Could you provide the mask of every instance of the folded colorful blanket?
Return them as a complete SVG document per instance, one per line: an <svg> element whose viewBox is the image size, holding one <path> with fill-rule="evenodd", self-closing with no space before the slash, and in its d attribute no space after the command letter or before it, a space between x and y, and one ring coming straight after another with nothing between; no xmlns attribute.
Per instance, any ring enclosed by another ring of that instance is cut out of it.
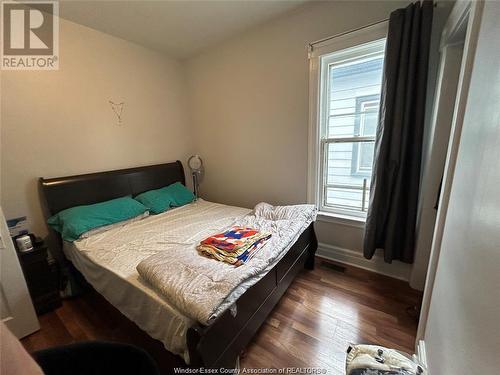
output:
<svg viewBox="0 0 500 375"><path fill-rule="evenodd" d="M244 264L261 248L265 245L266 241L271 237L270 233L260 231L253 228L247 227L234 226L224 232L213 235L202 241L197 249L200 253L209 257L237 266Z"/></svg>

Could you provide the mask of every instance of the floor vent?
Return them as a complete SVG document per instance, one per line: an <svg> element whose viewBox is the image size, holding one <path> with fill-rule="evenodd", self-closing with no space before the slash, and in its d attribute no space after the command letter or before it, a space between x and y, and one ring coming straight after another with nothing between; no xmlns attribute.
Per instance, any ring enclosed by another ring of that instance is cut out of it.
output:
<svg viewBox="0 0 500 375"><path fill-rule="evenodd" d="M323 261L321 263L321 267L324 268L332 270L338 272L345 273L345 267L329 262Z"/></svg>

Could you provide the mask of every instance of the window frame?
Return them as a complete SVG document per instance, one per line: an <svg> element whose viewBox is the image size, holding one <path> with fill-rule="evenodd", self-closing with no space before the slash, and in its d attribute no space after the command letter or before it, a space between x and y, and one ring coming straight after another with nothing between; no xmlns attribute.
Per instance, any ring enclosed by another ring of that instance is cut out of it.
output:
<svg viewBox="0 0 500 375"><path fill-rule="evenodd" d="M362 115L360 117L355 119L354 129L355 133L357 131L359 137L363 136L364 120L363 116L362 116L365 112L363 106L367 103L371 103L380 102L380 99L378 95L364 95L356 98L356 113L360 113ZM361 142L358 142L353 145L353 155L351 169L353 175L363 177L367 177L371 175L367 171L363 171L360 165L361 151L361 147L359 147ZM371 138L375 141L375 133ZM361 109L358 112L358 106Z"/></svg>
<svg viewBox="0 0 500 375"><path fill-rule="evenodd" d="M308 202L317 205L320 217L337 218L343 221L363 223L366 217L365 213L347 209L333 208L326 208L323 204L326 184L322 185L324 177L326 161L325 145L330 142L322 137L323 109L321 98L328 98L327 86L321 81L322 69L327 69L327 64L322 64L322 59L327 55L344 50L361 48L366 44L387 38L388 22L384 21L362 29L347 33L323 42L310 46L309 53L310 76L309 85L309 141L308 164L308 185L307 194ZM346 51L345 55L336 53L338 58L348 59L353 57L353 52ZM372 141L375 137L355 137L355 141ZM352 141L354 137L346 137L341 141ZM354 56L359 56L359 52L355 52Z"/></svg>

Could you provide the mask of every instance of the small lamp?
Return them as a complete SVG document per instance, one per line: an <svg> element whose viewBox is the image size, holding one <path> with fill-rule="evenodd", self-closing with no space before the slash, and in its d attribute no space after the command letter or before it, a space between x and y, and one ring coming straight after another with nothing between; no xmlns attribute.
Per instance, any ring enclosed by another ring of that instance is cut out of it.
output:
<svg viewBox="0 0 500 375"><path fill-rule="evenodd" d="M203 162L200 156L198 155L194 155L189 158L187 163L191 171L193 182L193 186L194 192L196 199L198 199L199 191L199 185L203 178L204 174Z"/></svg>

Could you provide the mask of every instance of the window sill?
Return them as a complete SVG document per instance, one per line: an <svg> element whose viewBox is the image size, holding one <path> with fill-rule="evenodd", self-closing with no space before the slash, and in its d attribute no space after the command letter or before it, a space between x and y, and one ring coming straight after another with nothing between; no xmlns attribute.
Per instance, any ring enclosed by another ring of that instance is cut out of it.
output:
<svg viewBox="0 0 500 375"><path fill-rule="evenodd" d="M319 211L317 217L318 221L331 223L360 228L365 228L365 218L351 216L339 214L330 213L330 212Z"/></svg>

